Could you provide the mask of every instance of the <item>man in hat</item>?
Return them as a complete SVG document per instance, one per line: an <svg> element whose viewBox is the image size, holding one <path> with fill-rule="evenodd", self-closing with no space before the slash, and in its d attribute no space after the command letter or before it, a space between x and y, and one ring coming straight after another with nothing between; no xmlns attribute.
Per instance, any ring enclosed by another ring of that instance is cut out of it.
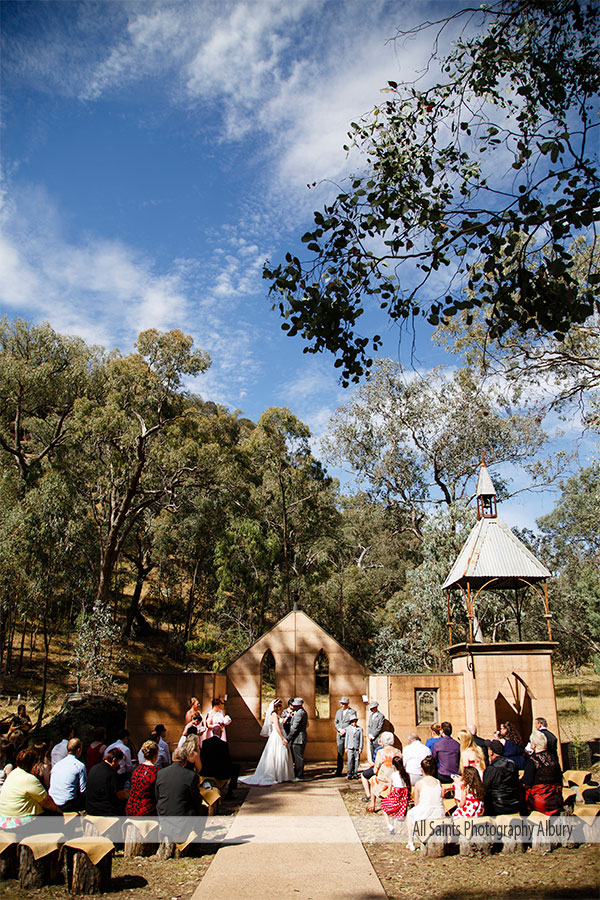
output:
<svg viewBox="0 0 600 900"><path fill-rule="evenodd" d="M350 701L347 696L340 697L340 708L336 713L334 721L334 725L336 730L337 758L337 762L335 775L340 777L343 773L345 746L345 739L346 729L352 720L353 715L358 720L357 712L349 706Z"/></svg>
<svg viewBox="0 0 600 900"><path fill-rule="evenodd" d="M299 697L295 697L291 704L293 711L287 736L287 740L291 750L293 759L295 780L302 780L304 772L304 752L307 739L306 731L308 723L308 717L306 712L303 707L303 699Z"/></svg>
<svg viewBox="0 0 600 900"><path fill-rule="evenodd" d="M345 735L345 747L347 755L347 780L358 779L358 767L363 746L363 729L358 724L358 717L356 713L353 713Z"/></svg>
<svg viewBox="0 0 600 900"><path fill-rule="evenodd" d="M488 747L490 763L483 772L483 783L485 787L485 809L486 815L492 815L519 814L519 777L517 768L513 761L504 757L504 745L498 740L488 741Z"/></svg>
<svg viewBox="0 0 600 900"><path fill-rule="evenodd" d="M383 731L385 719L384 715L378 710L378 702L372 699L369 704L369 715L367 727L367 731L370 744L371 756L371 761L374 760L376 746L378 742L379 735Z"/></svg>

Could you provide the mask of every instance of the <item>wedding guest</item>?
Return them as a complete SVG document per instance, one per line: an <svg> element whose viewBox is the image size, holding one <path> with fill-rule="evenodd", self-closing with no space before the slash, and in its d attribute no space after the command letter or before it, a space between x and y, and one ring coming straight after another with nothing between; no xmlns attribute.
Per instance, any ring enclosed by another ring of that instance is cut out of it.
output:
<svg viewBox="0 0 600 900"><path fill-rule="evenodd" d="M240 765L231 760L228 744L220 739L220 726L216 725L214 731L213 736L203 741L200 750L202 778L213 778L218 781L229 781L229 787L226 797L230 799L237 788L237 783L240 771Z"/></svg>
<svg viewBox="0 0 600 900"><path fill-rule="evenodd" d="M481 749L484 756L486 767L489 763L488 748L488 742L484 739L479 736L477 732L478 730L476 724L468 724L466 730L470 732L476 745Z"/></svg>
<svg viewBox="0 0 600 900"><path fill-rule="evenodd" d="M548 752L557 756L558 752L558 739L553 733L548 730L547 721L544 717L538 716L534 721L534 729L540 731L546 737L547 745L547 752Z"/></svg>
<svg viewBox="0 0 600 900"><path fill-rule="evenodd" d="M6 777L0 796L0 830L10 830L24 826L31 822L45 810L55 813L60 814L60 811L38 778L31 774L31 770L36 760L35 750L21 750L17 756L15 767Z"/></svg>
<svg viewBox="0 0 600 900"><path fill-rule="evenodd" d="M156 725L154 730L158 737L157 743L159 748L159 752L160 766L163 767L171 764L171 754L169 746L165 739L167 730L163 723Z"/></svg>
<svg viewBox="0 0 600 900"><path fill-rule="evenodd" d="M88 747L86 758L86 770L89 773L93 767L102 761L106 747L106 732L105 728L101 726L96 726L91 733L91 741Z"/></svg>
<svg viewBox="0 0 600 900"><path fill-rule="evenodd" d="M402 753L402 748L394 747L395 735L391 732L382 732L380 736L381 748L377 753L373 769L373 775L369 778L368 783L370 798L366 809L370 812L374 812L377 797L382 795L390 790L393 770L393 758Z"/></svg>
<svg viewBox="0 0 600 900"><path fill-rule="evenodd" d="M427 746L421 742L418 733L414 732L408 735L408 742L404 748L402 755L404 766L410 777L412 786L422 777L421 763L424 758L431 755L431 752Z"/></svg>
<svg viewBox="0 0 600 900"><path fill-rule="evenodd" d="M472 766L478 769L480 777L481 778L485 769L486 765L485 757L482 749L475 743L474 738L471 732L465 729L458 732L457 736L460 747L460 771L461 775L465 766Z"/></svg>
<svg viewBox="0 0 600 900"><path fill-rule="evenodd" d="M85 797L87 777L86 768L80 758L83 749L82 742L77 738L72 738L67 745L68 755L62 759L52 768L50 780L49 794L62 812L79 812L85 808Z"/></svg>
<svg viewBox="0 0 600 900"><path fill-rule="evenodd" d="M518 771L513 761L504 757L504 746L500 740L491 740L488 746L490 763L485 769L482 780L485 788L485 807L487 815L501 815L519 813L519 784Z"/></svg>
<svg viewBox="0 0 600 900"><path fill-rule="evenodd" d="M38 742L33 745L33 749L36 754L36 761L32 769L32 774L39 778L43 785L48 790L50 783L51 764L48 754L49 746L48 742Z"/></svg>
<svg viewBox="0 0 600 900"><path fill-rule="evenodd" d="M425 744L429 749L431 751L435 743L440 740L442 736L441 731L441 725L435 723L430 726L431 733L431 737L426 740Z"/></svg>
<svg viewBox="0 0 600 900"><path fill-rule="evenodd" d="M504 758L513 760L518 770L523 769L524 763L524 753L523 742L520 735L515 727L509 722L505 722L500 724L500 739L504 746Z"/></svg>
<svg viewBox="0 0 600 900"><path fill-rule="evenodd" d="M196 816L200 813L201 802L199 787L198 775L195 769L185 769L186 757L184 748L177 748L173 754L173 763L169 766L158 771L156 782L157 815L168 817Z"/></svg>
<svg viewBox="0 0 600 900"><path fill-rule="evenodd" d="M484 812L484 803L485 789L477 767L468 765L463 768L461 776L455 783L455 795L458 805L452 814L454 818L469 818L482 816Z"/></svg>
<svg viewBox="0 0 600 900"><path fill-rule="evenodd" d="M563 796L562 791L563 775L555 753L549 752L547 748L547 738L544 732L534 730L530 736L531 754L524 762L524 772L521 782L525 789L525 798L527 806L530 811L536 811L551 815L563 809Z"/></svg>
<svg viewBox="0 0 600 900"><path fill-rule="evenodd" d="M156 803L155 784L159 769L157 765L159 750L157 743L153 741L147 741L142 744L141 751L144 761L134 769L131 779L131 785L125 811L126 816L148 816L156 814Z"/></svg>
<svg viewBox="0 0 600 900"><path fill-rule="evenodd" d="M86 811L87 815L110 816L121 816L130 791L122 787L122 782L118 775L118 771L124 755L122 750L117 747L107 749L102 762L93 767L88 776L86 790Z"/></svg>
<svg viewBox="0 0 600 900"><path fill-rule="evenodd" d="M130 746L130 732L126 729L122 729L118 735L118 739L108 746L104 755L105 760L109 751L116 749L120 750L122 754L117 769L118 774L121 778L121 785L122 787L133 770L133 765Z"/></svg>
<svg viewBox="0 0 600 900"><path fill-rule="evenodd" d="M401 820L405 818L411 797L411 779L400 756L395 756L392 761L393 769L391 783L391 789L388 795L381 797L381 807L386 819L386 823L390 833L395 833L395 820Z"/></svg>
<svg viewBox="0 0 600 900"><path fill-rule="evenodd" d="M185 752L186 760L184 764L187 768L193 768L200 774L202 767L200 755L200 747L197 735L189 733L183 746L181 749ZM215 732L220 727L215 725L215 726Z"/></svg>
<svg viewBox="0 0 600 900"><path fill-rule="evenodd" d="M415 851L414 836L416 822L428 819L438 819L446 817L442 799L442 785L439 779L435 777L437 767L433 756L428 756L423 759L421 766L423 777L415 784L413 793L415 805L406 814L408 837L407 849Z"/></svg>
<svg viewBox="0 0 600 900"><path fill-rule="evenodd" d="M67 722L60 727L61 740L53 746L51 753L51 765L53 766L67 755L68 752L67 747L69 740L74 737L74 729L71 723Z"/></svg>
<svg viewBox="0 0 600 900"><path fill-rule="evenodd" d="M450 722L441 722L442 738L435 743L432 750L432 755L437 765L437 776L440 782L444 784L448 784L452 783L452 776L459 774L460 758L460 746L458 742L451 737L452 733L452 726Z"/></svg>

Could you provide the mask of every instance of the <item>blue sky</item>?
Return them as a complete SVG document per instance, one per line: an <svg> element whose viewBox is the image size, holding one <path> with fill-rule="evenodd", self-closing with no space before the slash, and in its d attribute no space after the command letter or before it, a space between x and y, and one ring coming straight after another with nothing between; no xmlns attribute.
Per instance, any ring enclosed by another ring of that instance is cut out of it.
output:
<svg viewBox="0 0 600 900"><path fill-rule="evenodd" d="M458 4L353 0L255 0L251 2L2 2L3 51L2 128L3 195L0 282L0 314L51 323L56 330L127 352L143 328L181 328L212 356L212 368L193 386L199 393L255 419L270 405L287 405L319 436L334 408L348 397L338 384L331 357L304 355L301 340L285 338L261 277L264 259L279 260L311 223L311 215L354 165L342 149L349 123L376 104L388 79L410 79L425 63L425 46L414 41L402 49L389 40L399 28L442 15ZM423 368L443 361L425 326L418 333L417 358ZM398 334L383 321L376 327L384 336L383 355L399 358ZM514 522L532 521L529 508L515 506ZM401 361L411 362L408 340ZM308 192L307 183L329 181Z"/></svg>

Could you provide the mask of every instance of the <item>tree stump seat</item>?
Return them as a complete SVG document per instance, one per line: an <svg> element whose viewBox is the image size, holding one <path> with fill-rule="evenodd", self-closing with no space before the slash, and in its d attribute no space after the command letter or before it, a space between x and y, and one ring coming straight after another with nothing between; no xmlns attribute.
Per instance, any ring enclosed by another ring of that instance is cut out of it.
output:
<svg viewBox="0 0 600 900"><path fill-rule="evenodd" d="M63 853L63 872L66 886L68 891L73 894L93 894L109 892L111 885L112 861L114 850L114 843L108 839L101 837L85 837L65 842Z"/></svg>
<svg viewBox="0 0 600 900"><path fill-rule="evenodd" d="M56 833L33 835L21 839L18 850L18 873L20 886L25 889L33 889L56 883L60 880L60 855L64 835Z"/></svg>
<svg viewBox="0 0 600 900"><path fill-rule="evenodd" d="M126 820L124 828L124 857L127 858L151 856L156 854L159 848L158 837L158 823L146 820L142 820L138 822L134 818ZM148 840L149 835L155 831L155 841Z"/></svg>
<svg viewBox="0 0 600 900"><path fill-rule="evenodd" d="M18 840L15 834L9 832L0 834L0 882L10 879L16 878L18 874Z"/></svg>

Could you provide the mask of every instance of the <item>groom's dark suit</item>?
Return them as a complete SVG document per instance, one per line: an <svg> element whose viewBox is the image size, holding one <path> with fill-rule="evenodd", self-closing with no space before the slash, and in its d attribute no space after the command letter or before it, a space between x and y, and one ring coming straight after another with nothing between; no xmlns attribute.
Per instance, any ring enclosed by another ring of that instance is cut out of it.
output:
<svg viewBox="0 0 600 900"><path fill-rule="evenodd" d="M307 740L306 730L308 723L308 716L303 707L296 709L292 717L287 738L292 754L294 766L294 774L296 778L302 778L304 771L304 751Z"/></svg>

